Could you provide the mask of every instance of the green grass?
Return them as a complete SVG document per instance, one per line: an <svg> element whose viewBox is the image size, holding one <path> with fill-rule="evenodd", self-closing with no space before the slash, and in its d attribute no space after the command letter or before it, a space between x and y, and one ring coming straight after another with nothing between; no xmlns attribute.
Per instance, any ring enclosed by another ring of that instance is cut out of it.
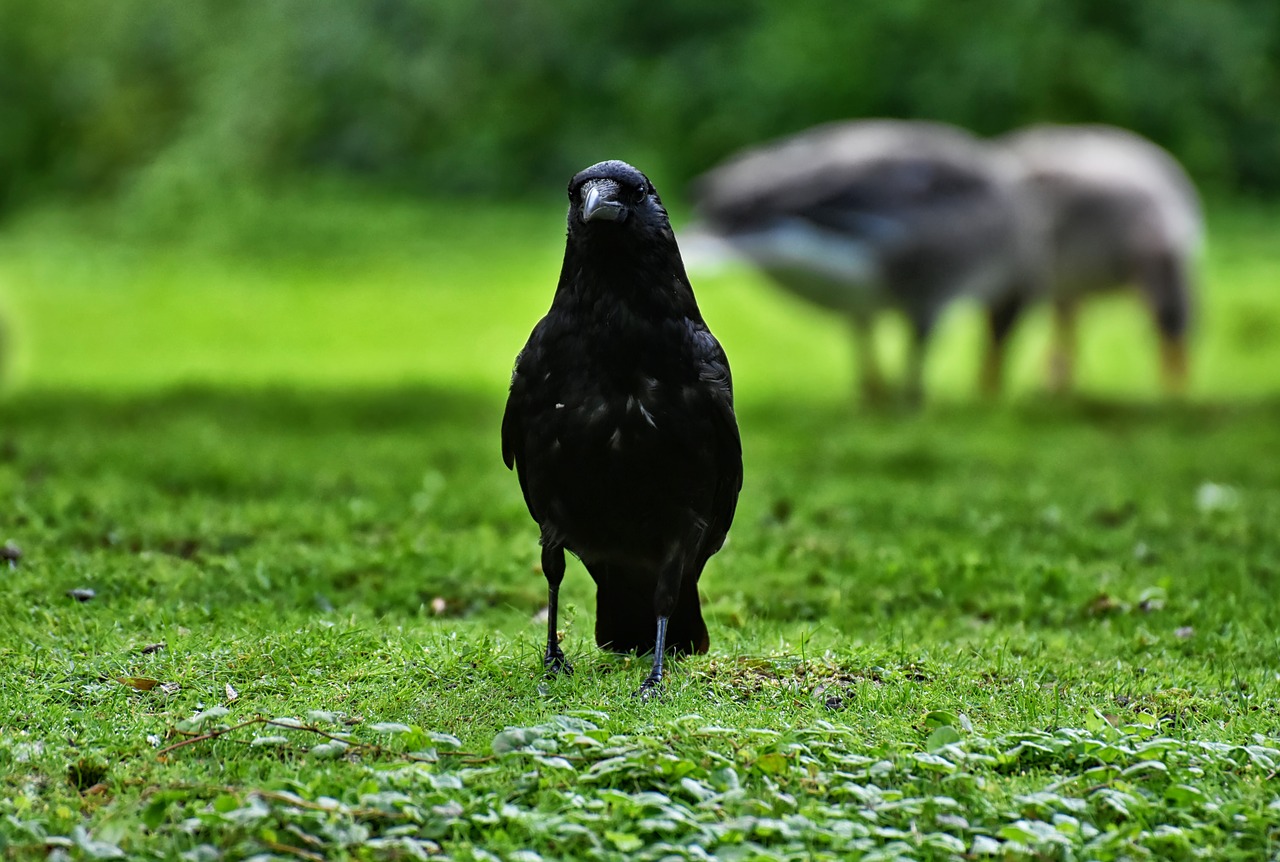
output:
<svg viewBox="0 0 1280 862"><path fill-rule="evenodd" d="M130 229L116 209L37 212L0 230L0 309L8 309L15 346L9 388L137 391L196 382L217 385L367 386L422 381L501 397L515 352L549 303L563 251L563 217L559 198L504 208L377 200L315 190L282 194L268 203L253 197L172 225ZM1280 362L1280 301L1275 296L1280 260L1274 247L1275 209L1238 205L1210 210L1210 244L1192 366L1193 397L1254 398L1277 393ZM789 398L830 405L846 403L853 384L851 341L843 323L782 293L744 269L693 273L700 305L731 356L740 398L749 402ZM1080 387L1094 395L1151 401L1158 389L1154 333L1136 298L1116 295L1086 307L1081 324ZM962 305L944 319L928 367L929 390L935 400L968 402L974 392L982 327L977 310ZM1038 392L1044 377L1048 317L1041 309L1017 332L1010 372L1012 392L1024 396ZM902 366L903 327L890 320L880 333L888 366Z"/></svg>
<svg viewBox="0 0 1280 862"><path fill-rule="evenodd" d="M1019 336L1013 398L994 408L969 399L979 329L971 309L951 315L929 369L936 403L918 415L868 414L851 405L848 348L842 329L739 271L698 278L700 302L735 363L748 477L733 535L702 581L713 651L678 663L659 702L632 700L648 663L598 654L591 642L591 580L573 563L565 587L565 648L578 670L571 678L542 679L536 531L497 452L497 427L510 360L548 300L559 260L560 205L472 210L299 194L156 235L108 225L109 212L49 211L12 224L0 240L0 299L11 315L18 366L0 410L0 535L23 553L0 581L0 844L9 858L411 858L440 852L453 858L898 858L1274 858L1280 851L1280 624L1279 297L1280 258L1264 243L1270 211L1226 206L1215 212L1194 392L1188 403L1162 404L1154 396L1155 360L1141 313L1121 299L1090 312L1082 367L1089 398L1055 404L1034 393L1044 352L1042 319ZM487 252L494 232L507 239L502 256Z"/></svg>

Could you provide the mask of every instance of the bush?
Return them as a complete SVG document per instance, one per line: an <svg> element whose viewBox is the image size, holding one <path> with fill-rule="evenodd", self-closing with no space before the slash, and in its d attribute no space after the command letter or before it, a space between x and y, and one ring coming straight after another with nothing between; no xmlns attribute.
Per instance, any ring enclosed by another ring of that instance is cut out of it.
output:
<svg viewBox="0 0 1280 862"><path fill-rule="evenodd" d="M907 0L892 4L694 0L567 1L539 5L490 0L459 4L433 0L269 0L260 3L202 0L159 5L148 0L46 0L0 7L0 207L53 192L75 195L127 192L140 207L165 212L239 183L265 185L306 172L340 173L364 182L428 193L523 194L530 185L559 184L583 163L614 156L636 160L669 189L740 146L830 119L882 115L937 118L993 134L1037 120L1108 122L1132 128L1170 147L1202 182L1236 190L1280 192L1280 8L1270 0L1208 5L1197 0L969 0Z"/></svg>

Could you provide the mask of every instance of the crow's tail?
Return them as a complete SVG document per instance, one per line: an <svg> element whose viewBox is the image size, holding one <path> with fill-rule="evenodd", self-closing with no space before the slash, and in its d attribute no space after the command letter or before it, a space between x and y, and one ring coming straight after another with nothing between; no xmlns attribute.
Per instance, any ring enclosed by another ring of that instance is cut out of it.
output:
<svg viewBox="0 0 1280 862"><path fill-rule="evenodd" d="M596 564L589 568L597 584L596 642L601 648L617 652L652 653L656 639L656 616L654 608L655 583L644 575L617 567ZM702 616L696 581L689 579L682 587L680 596L668 622L666 652L680 654L705 653L709 648L709 636Z"/></svg>

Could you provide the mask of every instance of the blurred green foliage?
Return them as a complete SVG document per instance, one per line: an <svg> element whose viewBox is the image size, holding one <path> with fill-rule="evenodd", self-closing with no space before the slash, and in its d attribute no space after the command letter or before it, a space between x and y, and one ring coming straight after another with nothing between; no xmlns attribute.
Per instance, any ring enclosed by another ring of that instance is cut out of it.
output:
<svg viewBox="0 0 1280 862"><path fill-rule="evenodd" d="M1131 127L1171 148L1200 181L1219 187L1275 194L1280 188L1280 9L1275 0L899 0L889 3L686 0L558 0L554 3L432 0L0 0L0 208L44 195L116 195L160 220L181 214L192 201L239 184L263 185L304 172L336 173L410 191L518 195L530 185L557 184L582 164L612 155L638 161L670 188L739 146L829 119L881 115L938 118L991 134L1034 121L1099 121Z"/></svg>

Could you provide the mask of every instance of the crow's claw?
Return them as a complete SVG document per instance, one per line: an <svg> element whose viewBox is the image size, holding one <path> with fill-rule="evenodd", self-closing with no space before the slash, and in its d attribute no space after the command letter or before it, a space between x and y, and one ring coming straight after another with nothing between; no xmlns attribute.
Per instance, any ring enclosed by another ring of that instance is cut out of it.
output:
<svg viewBox="0 0 1280 862"><path fill-rule="evenodd" d="M551 677L561 674L566 675L572 675L573 669L565 656L561 651L556 653L548 653L544 658L544 665L547 677Z"/></svg>
<svg viewBox="0 0 1280 862"><path fill-rule="evenodd" d="M632 696L646 702L650 702L659 698L662 694L661 681L661 676L650 675L642 684L640 688Z"/></svg>

